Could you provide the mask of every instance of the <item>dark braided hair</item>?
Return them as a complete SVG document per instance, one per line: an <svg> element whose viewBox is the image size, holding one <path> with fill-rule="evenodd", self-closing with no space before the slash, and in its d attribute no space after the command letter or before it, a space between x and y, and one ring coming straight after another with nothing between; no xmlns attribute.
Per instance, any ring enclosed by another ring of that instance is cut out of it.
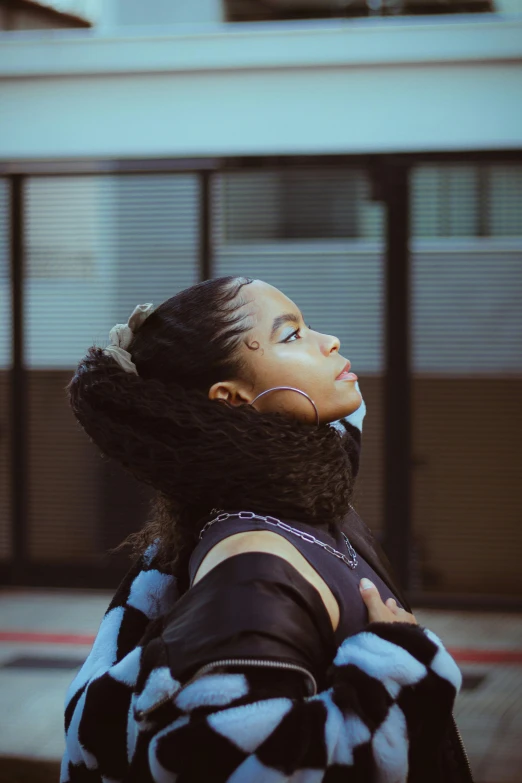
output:
<svg viewBox="0 0 522 783"><path fill-rule="evenodd" d="M90 438L105 456L118 461L132 476L156 489L145 527L127 537L117 549L130 544L136 556L156 541L158 563L177 574L181 589L188 587L187 563L204 518L214 508L239 508L302 520L315 525L335 526L346 514L353 491L353 440L327 425L312 426L277 413L261 413L249 406L239 406L208 398L209 387L220 380L240 378L252 380L238 350L242 342L254 351L257 344L248 344L247 335L254 324L244 306L249 302L242 289L253 281L249 278L228 276L207 280L184 290L162 303L141 323L128 348L139 374L128 373L98 346L91 346L67 387L72 411Z"/></svg>

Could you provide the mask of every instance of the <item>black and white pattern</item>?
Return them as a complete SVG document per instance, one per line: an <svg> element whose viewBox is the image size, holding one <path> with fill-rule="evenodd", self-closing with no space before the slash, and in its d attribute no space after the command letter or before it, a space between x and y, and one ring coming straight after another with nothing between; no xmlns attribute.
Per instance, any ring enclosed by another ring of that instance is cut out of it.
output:
<svg viewBox="0 0 522 783"><path fill-rule="evenodd" d="M258 698L247 673L209 673L183 685L171 676L161 635L163 616L178 598L175 579L154 566L154 548L150 548L122 582L102 621L91 652L67 691L65 706L66 749L62 762L60 783L194 783L198 781L237 783L329 783L372 780L378 783L406 783L410 743L425 742L428 731L435 743L450 719L454 700L461 685L461 671L438 637L427 629L404 623L371 623L364 631L345 639L338 649L329 674L329 687L316 695L299 698Z"/></svg>
<svg viewBox="0 0 522 783"><path fill-rule="evenodd" d="M105 614L89 656L68 689L65 701L65 747L59 783L254 783L407 783L410 749L436 747L450 721L453 704L462 682L460 670L437 636L427 629L404 623L370 623L364 631L345 639L338 649L329 673L328 688L313 696L298 698L261 698L247 667L243 673L220 672L207 674L185 684L173 679L162 639L163 619L179 597L174 577L157 569L152 546L123 580ZM358 411L330 425L353 438L353 470L357 473L361 431L366 409L363 401Z"/></svg>

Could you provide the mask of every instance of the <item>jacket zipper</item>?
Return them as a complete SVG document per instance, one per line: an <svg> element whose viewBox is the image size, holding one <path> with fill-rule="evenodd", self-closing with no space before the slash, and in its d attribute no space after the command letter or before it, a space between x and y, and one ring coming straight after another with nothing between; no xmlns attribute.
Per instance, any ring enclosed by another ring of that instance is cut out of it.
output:
<svg viewBox="0 0 522 783"><path fill-rule="evenodd" d="M457 736L458 741L469 772L469 778L473 783L472 771L468 755L463 742L459 729L453 716L452 715L452 720ZM372 538L374 538L372 531L367 527L354 507L350 502L349 506L352 511L357 517L360 521L368 530ZM388 585L392 592L396 592L396 587L389 584Z"/></svg>
<svg viewBox="0 0 522 783"><path fill-rule="evenodd" d="M285 662L257 659L259 660L245 659L226 659L214 662L205 665L198 670L193 676L183 687L185 687L197 677L210 671L214 668L225 665L229 666L234 665L261 666L289 669L300 672L309 678L313 687L313 695L317 695L317 682L311 673L306 669L298 665Z"/></svg>
<svg viewBox="0 0 522 783"><path fill-rule="evenodd" d="M461 736L460 731L453 716L452 715L452 720L463 755L466 762L469 773L470 780L473 781L472 771L468 755L466 750Z"/></svg>
<svg viewBox="0 0 522 783"><path fill-rule="evenodd" d="M317 694L317 683L313 675L306 669L298 665L279 661L244 659L222 659L205 665L196 671L196 673L174 694L165 697L146 710L138 710L135 714L139 720L180 694L183 690L200 676L205 674L215 668L222 666L256 666L295 670L301 673L308 677L312 684L313 688L312 696Z"/></svg>

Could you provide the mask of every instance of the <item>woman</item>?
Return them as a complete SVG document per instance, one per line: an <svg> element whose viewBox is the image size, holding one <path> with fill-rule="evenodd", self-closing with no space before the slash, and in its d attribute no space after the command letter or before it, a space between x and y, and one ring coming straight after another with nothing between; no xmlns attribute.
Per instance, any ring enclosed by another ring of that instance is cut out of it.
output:
<svg viewBox="0 0 522 783"><path fill-rule="evenodd" d="M75 416L101 451L158 492L145 528L128 539L138 557L108 608L89 656L67 691L65 716L66 744L60 781L192 782L367 781L471 781L470 770L451 712L461 681L461 672L437 636L419 625L394 581L385 555L351 506L365 407L354 375L337 339L306 326L298 307L279 290L258 279L223 277L188 288L157 307L138 304L127 324L114 326L106 350L92 346L67 387Z"/></svg>

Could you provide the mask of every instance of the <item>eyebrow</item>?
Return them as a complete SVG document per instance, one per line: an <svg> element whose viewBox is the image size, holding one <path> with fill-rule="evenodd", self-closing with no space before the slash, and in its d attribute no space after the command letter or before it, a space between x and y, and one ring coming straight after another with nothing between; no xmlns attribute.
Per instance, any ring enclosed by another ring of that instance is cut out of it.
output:
<svg viewBox="0 0 522 783"><path fill-rule="evenodd" d="M294 323L296 325L300 325L301 319L303 320L301 312L298 316L294 313L283 313L275 318L273 322L270 334L270 340L272 340L280 327L285 323L288 322Z"/></svg>

